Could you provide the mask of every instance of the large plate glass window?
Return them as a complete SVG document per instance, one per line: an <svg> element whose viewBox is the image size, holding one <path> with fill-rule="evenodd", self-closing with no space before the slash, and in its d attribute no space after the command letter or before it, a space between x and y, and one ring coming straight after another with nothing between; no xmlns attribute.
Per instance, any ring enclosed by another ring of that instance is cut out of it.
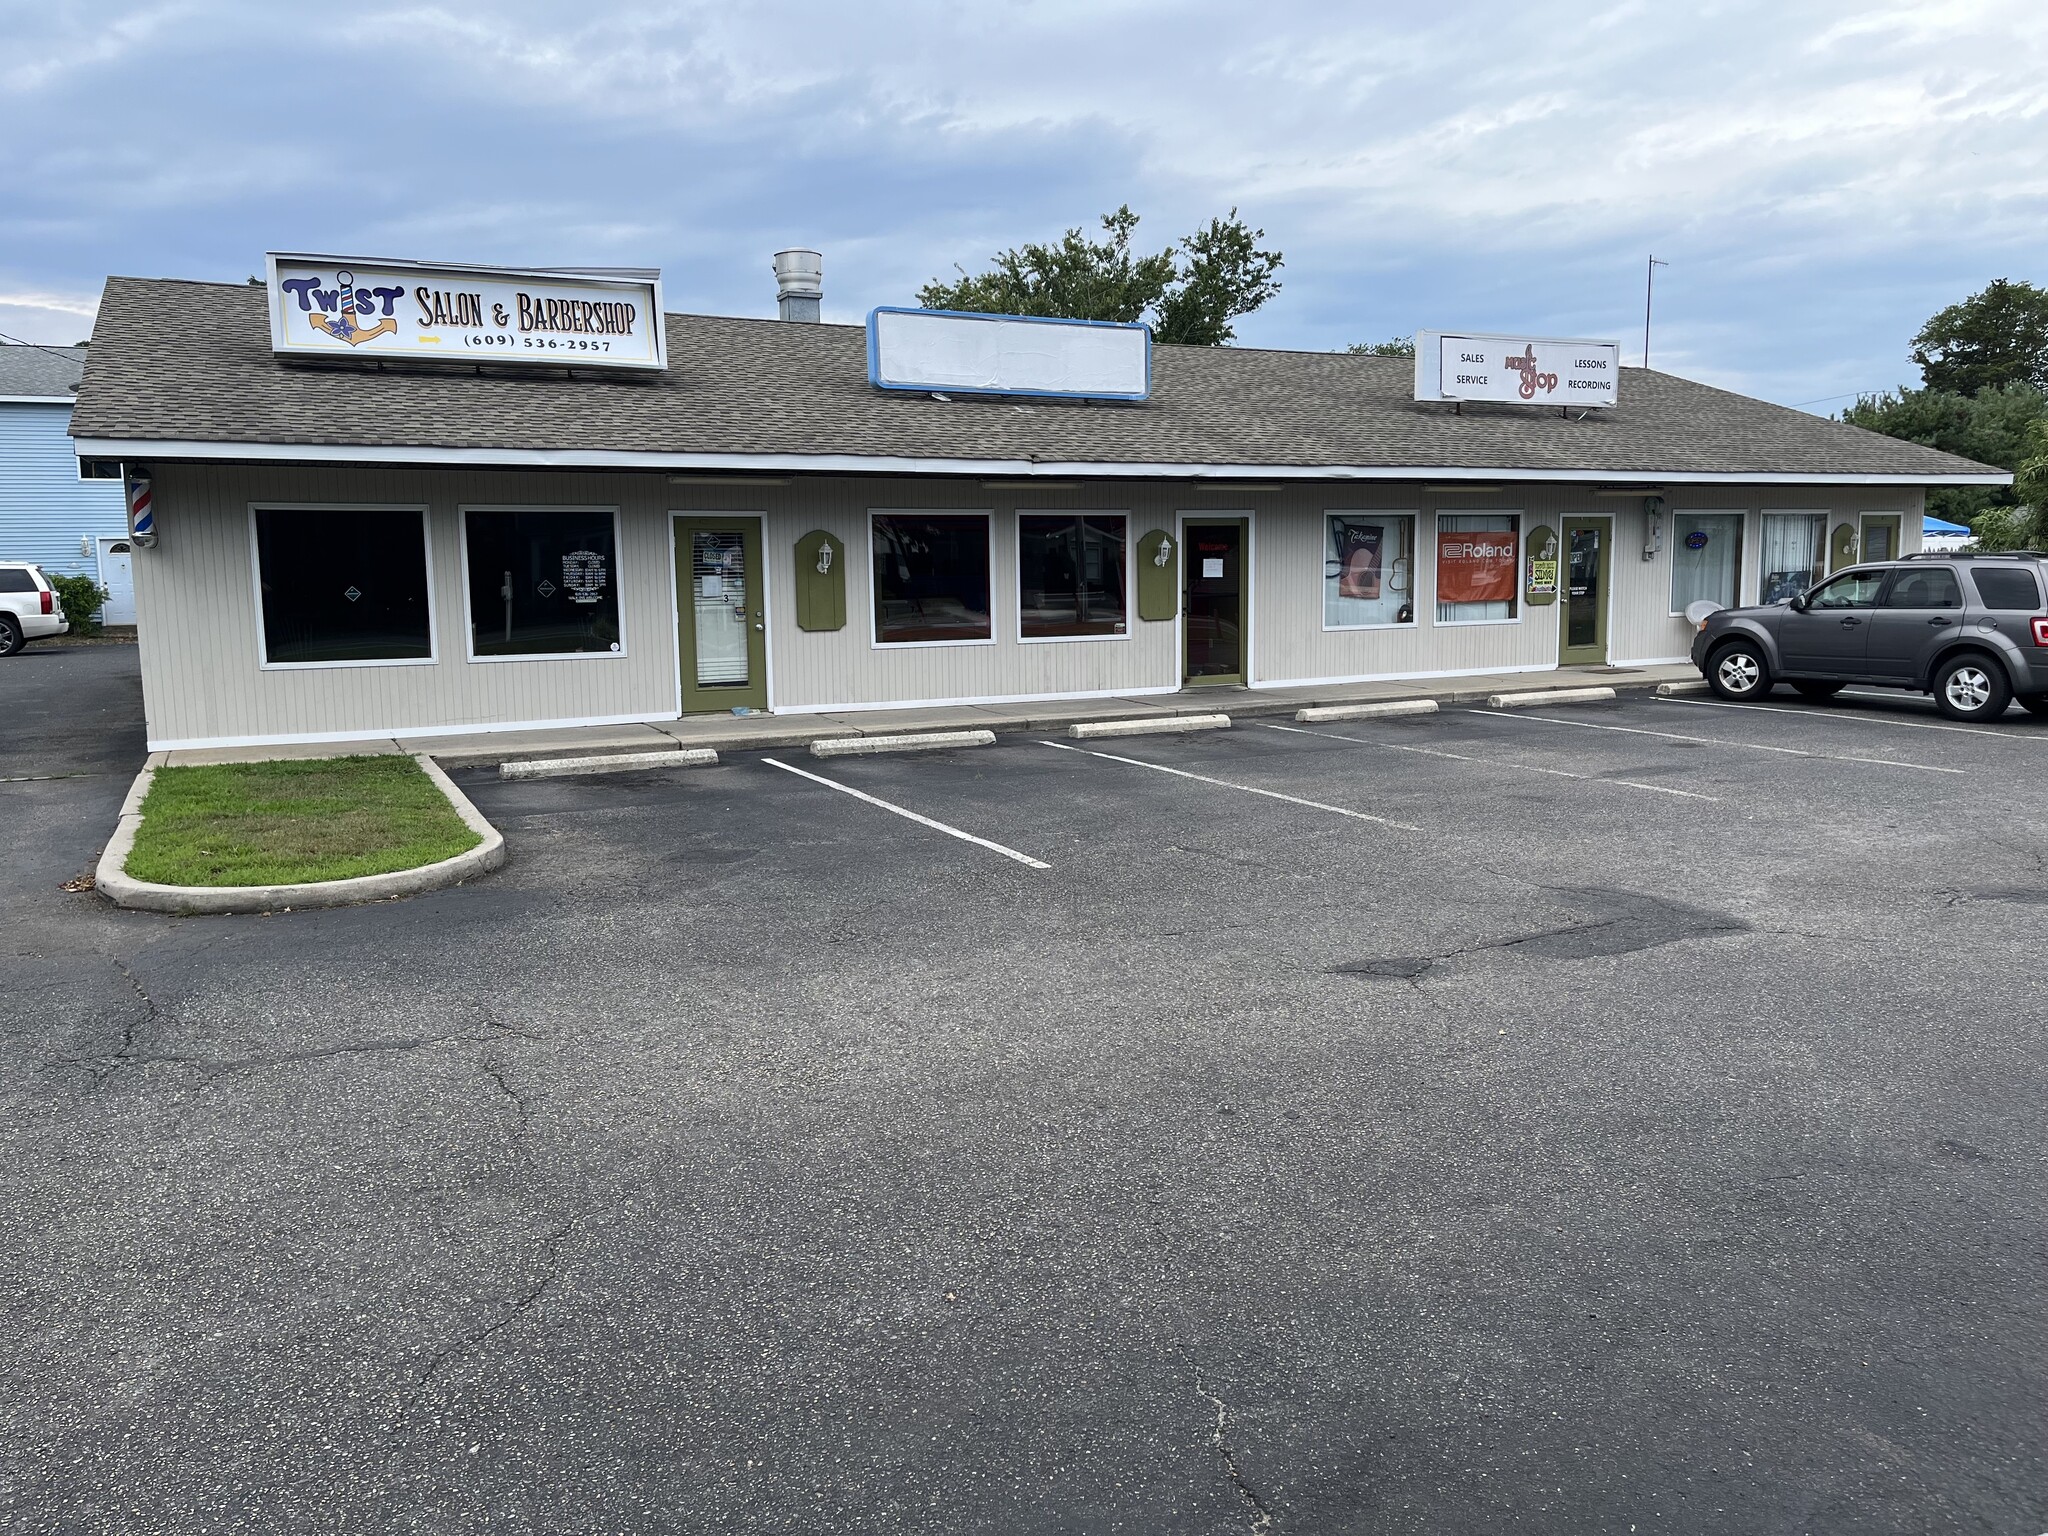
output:
<svg viewBox="0 0 2048 1536"><path fill-rule="evenodd" d="M1678 512L1671 514L1671 613L1683 614L1694 601L1710 600L1725 608L1737 606L1740 577L1741 514Z"/></svg>
<svg viewBox="0 0 2048 1536"><path fill-rule="evenodd" d="M877 513L871 516L875 639L882 645L991 642L989 517L985 514Z"/></svg>
<svg viewBox="0 0 2048 1536"><path fill-rule="evenodd" d="M1517 618L1519 597L1519 514L1509 513L1440 514L1437 519L1436 619L1440 623L1509 621Z"/></svg>
<svg viewBox="0 0 2048 1536"><path fill-rule="evenodd" d="M1759 603L1770 604L1786 601L1811 589L1825 575L1825 513L1767 513L1762 516Z"/></svg>
<svg viewBox="0 0 2048 1536"><path fill-rule="evenodd" d="M615 517L610 509L471 509L463 512L472 657L536 657L583 654L614 654L622 651L617 585Z"/></svg>
<svg viewBox="0 0 2048 1536"><path fill-rule="evenodd" d="M1326 629L1404 625L1414 623L1413 589L1415 520L1414 515L1346 512L1326 514L1323 584L1323 622Z"/></svg>
<svg viewBox="0 0 2048 1536"><path fill-rule="evenodd" d="M1126 518L1122 514L1018 515L1020 635L1025 640L1123 637L1127 632Z"/></svg>
<svg viewBox="0 0 2048 1536"><path fill-rule="evenodd" d="M424 510L381 508L258 508L254 512L264 663L273 666L420 662L433 660Z"/></svg>

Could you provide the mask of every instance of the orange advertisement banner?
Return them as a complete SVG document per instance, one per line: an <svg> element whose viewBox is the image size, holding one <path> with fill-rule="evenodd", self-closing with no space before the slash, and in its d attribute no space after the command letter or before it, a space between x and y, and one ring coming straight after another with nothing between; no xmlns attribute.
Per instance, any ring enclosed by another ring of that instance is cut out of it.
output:
<svg viewBox="0 0 2048 1536"><path fill-rule="evenodd" d="M1516 597L1518 570L1518 534L1512 530L1438 532L1437 601L1445 603L1509 602Z"/></svg>

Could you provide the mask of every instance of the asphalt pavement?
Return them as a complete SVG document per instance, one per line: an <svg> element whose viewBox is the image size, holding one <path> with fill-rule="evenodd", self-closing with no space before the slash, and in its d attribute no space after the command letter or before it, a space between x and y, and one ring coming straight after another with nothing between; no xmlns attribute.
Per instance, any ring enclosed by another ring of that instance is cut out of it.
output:
<svg viewBox="0 0 2048 1536"><path fill-rule="evenodd" d="M15 873L0 1009L0 1528L29 1532L2037 1532L2046 1528L2042 957L2048 922L2048 721L1957 729L1903 697L1742 708L1652 700L1099 742L1022 735L963 752L818 762L794 747L695 769L462 786L508 838L508 867L482 882L399 903L252 918L152 918L56 886L91 863L141 753L132 651L31 649L0 667L1 801Z"/></svg>

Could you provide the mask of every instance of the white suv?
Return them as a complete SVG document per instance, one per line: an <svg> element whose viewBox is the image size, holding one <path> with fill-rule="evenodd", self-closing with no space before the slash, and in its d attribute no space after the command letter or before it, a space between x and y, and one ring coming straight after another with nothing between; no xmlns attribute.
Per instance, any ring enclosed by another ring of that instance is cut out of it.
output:
<svg viewBox="0 0 2048 1536"><path fill-rule="evenodd" d="M17 654L28 640L66 634L69 628L60 599L38 566L19 562L0 562L0 658Z"/></svg>

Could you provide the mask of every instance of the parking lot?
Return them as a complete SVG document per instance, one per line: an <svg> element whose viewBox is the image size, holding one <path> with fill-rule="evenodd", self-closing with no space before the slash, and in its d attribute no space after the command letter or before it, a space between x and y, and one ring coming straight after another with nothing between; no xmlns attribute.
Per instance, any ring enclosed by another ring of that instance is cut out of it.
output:
<svg viewBox="0 0 2048 1536"><path fill-rule="evenodd" d="M0 803L32 840L0 985L1 1526L38 1531L2036 1532L2044 1527L2043 950L2048 936L2048 721L1961 727L1898 695L1741 707L1688 698L1300 726L1283 717L1200 734L1102 741L1010 734L988 749L823 761L793 749L730 755L716 767L522 782L456 775L511 849L498 876L409 902L258 918L154 919L54 888L92 859L140 752L132 720L81 749L47 701L123 715L133 654L50 650L4 667L0 707L32 725L10 753Z"/></svg>

